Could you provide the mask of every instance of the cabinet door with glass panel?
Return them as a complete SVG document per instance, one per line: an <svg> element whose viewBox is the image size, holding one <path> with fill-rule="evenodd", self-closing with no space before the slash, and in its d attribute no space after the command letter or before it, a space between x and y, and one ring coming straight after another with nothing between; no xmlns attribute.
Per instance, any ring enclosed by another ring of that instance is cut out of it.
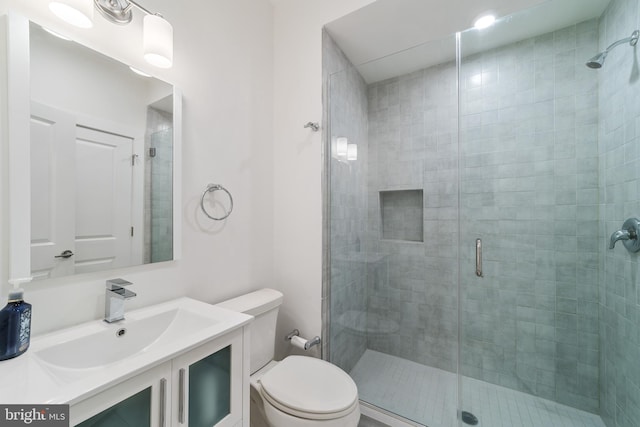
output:
<svg viewBox="0 0 640 427"><path fill-rule="evenodd" d="M170 402L171 361L151 369L76 404L71 405L70 412L70 425L80 427L110 427L114 426L123 427L161 427L168 426Z"/></svg>
<svg viewBox="0 0 640 427"><path fill-rule="evenodd" d="M243 393L242 389L243 371L243 358L242 351L243 339L242 330L239 330L201 346L196 349L174 359L172 364L173 387L172 426L177 427L229 427L237 425L243 418Z"/></svg>

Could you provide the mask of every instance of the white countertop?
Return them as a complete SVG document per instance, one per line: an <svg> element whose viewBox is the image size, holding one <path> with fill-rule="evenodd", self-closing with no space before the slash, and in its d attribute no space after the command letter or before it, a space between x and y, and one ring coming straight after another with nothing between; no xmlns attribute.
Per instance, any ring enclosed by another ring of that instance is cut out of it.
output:
<svg viewBox="0 0 640 427"><path fill-rule="evenodd" d="M73 404L98 393L107 388L197 347L202 344L246 325L252 321L253 317L188 298L180 298L175 300L125 313L125 320L111 324L98 320L86 323L70 328L50 333L33 339L27 352L16 358L0 362L0 376L4 385L0 388L0 404ZM163 341L159 338L151 345L133 355L106 365L82 369L63 368L46 363L38 356L38 352L44 349L109 329L116 331L137 320L146 318L173 309L186 309L193 313L212 320L211 325L195 331L186 331L177 338Z"/></svg>

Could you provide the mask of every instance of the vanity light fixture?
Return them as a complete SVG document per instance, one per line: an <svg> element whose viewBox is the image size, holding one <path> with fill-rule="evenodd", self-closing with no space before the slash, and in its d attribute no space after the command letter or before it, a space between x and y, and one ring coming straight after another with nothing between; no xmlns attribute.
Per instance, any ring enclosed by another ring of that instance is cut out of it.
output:
<svg viewBox="0 0 640 427"><path fill-rule="evenodd" d="M493 25L496 21L496 16L492 14L483 14L476 19L474 23L474 28L478 29L479 30L487 28Z"/></svg>
<svg viewBox="0 0 640 427"><path fill-rule="evenodd" d="M129 24L133 18L132 10L134 6L145 14L143 21L143 47L144 57L147 62L160 68L171 68L173 61L173 29L170 23L159 14L153 13L132 0L50 0L49 7L53 13L65 21L80 28L89 28L93 26L93 18L94 8L98 10L103 17L114 24L123 25Z"/></svg>
<svg viewBox="0 0 640 427"><path fill-rule="evenodd" d="M357 144L353 143L354 144L350 143L347 146L347 160L352 161L356 161L357 159Z"/></svg>
<svg viewBox="0 0 640 427"><path fill-rule="evenodd" d="M345 137L339 137L337 138L336 139L336 154L338 158L343 158L347 157L348 153L348 139Z"/></svg>
<svg viewBox="0 0 640 427"><path fill-rule="evenodd" d="M143 43L144 57L147 62L160 68L171 68L173 60L173 29L170 23L159 15L149 15L144 16L143 37Z"/></svg>
<svg viewBox="0 0 640 427"><path fill-rule="evenodd" d="M93 0L50 0L49 5L49 9L57 16L61 19L70 24L80 28L91 28L93 25L93 19L94 11Z"/></svg>

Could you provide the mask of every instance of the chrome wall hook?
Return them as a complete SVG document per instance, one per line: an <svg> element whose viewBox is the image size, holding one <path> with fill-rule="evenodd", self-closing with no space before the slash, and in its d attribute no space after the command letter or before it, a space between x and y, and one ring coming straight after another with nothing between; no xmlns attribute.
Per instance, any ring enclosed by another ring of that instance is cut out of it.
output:
<svg viewBox="0 0 640 427"><path fill-rule="evenodd" d="M304 128L310 128L315 132L317 132L318 131L320 127L318 123L316 122L309 122L304 125Z"/></svg>

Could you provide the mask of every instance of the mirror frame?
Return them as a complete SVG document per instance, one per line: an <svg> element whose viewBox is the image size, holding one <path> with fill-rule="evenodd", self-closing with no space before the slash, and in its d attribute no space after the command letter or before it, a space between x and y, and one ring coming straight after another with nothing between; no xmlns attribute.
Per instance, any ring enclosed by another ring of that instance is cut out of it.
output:
<svg viewBox="0 0 640 427"><path fill-rule="evenodd" d="M30 36L29 31L30 19L10 10L6 13L7 73L8 174L9 180L8 190L9 262L9 283L14 286L20 286L31 281L31 250L30 246L31 234L31 203L30 144L24 142L30 140ZM182 93L171 83L165 82L173 87L173 113L174 117L173 136L173 258L169 262L181 259L182 253L182 214L181 210L182 198L182 136ZM127 268L146 266L151 264L138 264ZM85 45L87 49L96 50ZM109 269L103 272L114 271Z"/></svg>

